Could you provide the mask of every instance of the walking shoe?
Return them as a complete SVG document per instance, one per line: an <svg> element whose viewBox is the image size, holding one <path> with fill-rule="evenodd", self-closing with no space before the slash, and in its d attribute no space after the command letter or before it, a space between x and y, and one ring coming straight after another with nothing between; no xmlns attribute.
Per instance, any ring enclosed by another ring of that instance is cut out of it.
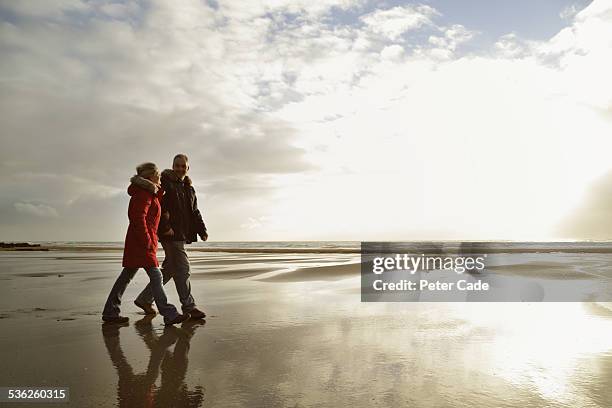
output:
<svg viewBox="0 0 612 408"><path fill-rule="evenodd" d="M120 329L123 327L128 327L130 323L106 323L106 322L101 325L103 336L108 338L109 337L118 337L120 333Z"/></svg>
<svg viewBox="0 0 612 408"><path fill-rule="evenodd" d="M128 317L120 316L110 317L112 316L103 316L102 319L105 323L126 323L130 320L129 319Z"/></svg>
<svg viewBox="0 0 612 408"><path fill-rule="evenodd" d="M153 320L155 316L153 315L145 315L139 320L138 320L134 323L134 327L135 327L137 331L145 333L151 331L152 325L152 320Z"/></svg>
<svg viewBox="0 0 612 408"><path fill-rule="evenodd" d="M196 308L195 308L189 311L189 313L191 318L194 319L204 319L206 316L206 314L202 311Z"/></svg>
<svg viewBox="0 0 612 408"><path fill-rule="evenodd" d="M189 319L190 316L189 313L183 313L185 314L180 314L172 320L170 321L165 322L165 325L168 326L184 322L185 320Z"/></svg>
<svg viewBox="0 0 612 408"><path fill-rule="evenodd" d="M153 315L157 314L157 312L153 306L151 304L139 302L140 301L136 300L134 302L135 305L143 310L146 315Z"/></svg>

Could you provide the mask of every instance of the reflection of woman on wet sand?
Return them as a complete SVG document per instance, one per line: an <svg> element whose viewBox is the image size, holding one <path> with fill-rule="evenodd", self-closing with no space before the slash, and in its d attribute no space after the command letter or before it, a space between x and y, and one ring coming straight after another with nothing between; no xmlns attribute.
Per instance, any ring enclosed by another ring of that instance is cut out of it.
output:
<svg viewBox="0 0 612 408"><path fill-rule="evenodd" d="M147 316L135 323L135 328L150 352L149 363L145 373L135 374L131 366L125 357L121 348L119 340L120 328L125 326L115 324L111 325L103 325L104 342L112 362L118 373L117 399L120 407L200 407L204 398L202 387L197 386L194 391L190 391L184 382L188 364L187 356L189 349L189 343L197 325L203 325L204 321L199 320L186 322L179 328L171 326L166 326L162 335L158 336L153 330L151 323L152 316ZM156 388L155 384L161 367L161 386ZM173 352L167 349L176 342Z"/></svg>

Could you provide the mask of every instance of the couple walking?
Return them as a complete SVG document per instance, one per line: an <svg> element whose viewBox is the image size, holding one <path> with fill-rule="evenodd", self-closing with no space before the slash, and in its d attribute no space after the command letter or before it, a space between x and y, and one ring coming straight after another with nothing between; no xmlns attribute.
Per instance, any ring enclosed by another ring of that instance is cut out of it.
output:
<svg viewBox="0 0 612 408"><path fill-rule="evenodd" d="M125 241L123 257L123 269L113 286L105 304L102 316L103 321L109 323L127 323L129 318L120 315L121 298L127 286L139 268L144 268L149 277L150 282L133 302L147 314L153 315L157 313L152 304L154 300L167 326L180 323L190 318L203 319L206 314L197 308L191 293L189 260L184 245L197 241L197 234L205 242L208 237L206 227L198 208L196 195L190 179L186 174L189 169L188 158L183 154L177 154L173 160L173 168L165 170L160 174L155 163L143 163L137 167L137 174L130 179L131 183L127 191L131 197L128 210L129 225ZM173 278L181 302L182 314L177 311L176 307L168 302L163 285ZM156 255L159 239L166 254L160 271Z"/></svg>

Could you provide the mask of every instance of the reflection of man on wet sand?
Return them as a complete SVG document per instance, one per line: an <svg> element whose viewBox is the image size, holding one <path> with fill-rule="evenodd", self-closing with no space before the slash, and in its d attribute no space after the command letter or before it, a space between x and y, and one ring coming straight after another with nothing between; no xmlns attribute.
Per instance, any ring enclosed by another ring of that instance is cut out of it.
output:
<svg viewBox="0 0 612 408"><path fill-rule="evenodd" d="M188 390L187 386L184 382L188 364L187 354L189 350L189 342L195 331L196 326L203 325L205 321L197 320L188 321L179 328L171 326L165 327L162 335L158 336L153 330L151 323L152 316L147 316L135 323L137 332L151 353L148 366L145 373L135 374L131 366L125 357L120 345L119 337L121 325L103 325L104 342L112 362L118 373L117 400L120 407L200 407L204 398L202 386L198 386L192 391ZM155 384L161 367L161 386L156 388ZM173 352L167 349L176 343Z"/></svg>

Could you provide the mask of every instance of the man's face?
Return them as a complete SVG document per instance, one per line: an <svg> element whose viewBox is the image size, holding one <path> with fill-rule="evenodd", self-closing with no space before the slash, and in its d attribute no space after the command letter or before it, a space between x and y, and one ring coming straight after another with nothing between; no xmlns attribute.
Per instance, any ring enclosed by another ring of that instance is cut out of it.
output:
<svg viewBox="0 0 612 408"><path fill-rule="evenodd" d="M188 164L185 160L181 158L178 158L174 161L173 166L173 171L181 178L182 178L187 174L188 168Z"/></svg>

